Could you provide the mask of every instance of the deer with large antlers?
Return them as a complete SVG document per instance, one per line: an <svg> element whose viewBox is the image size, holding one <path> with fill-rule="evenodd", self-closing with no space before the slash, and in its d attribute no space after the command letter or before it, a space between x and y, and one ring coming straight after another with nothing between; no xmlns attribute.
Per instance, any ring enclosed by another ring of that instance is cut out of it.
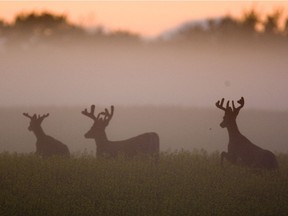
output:
<svg viewBox="0 0 288 216"><path fill-rule="evenodd" d="M227 128L229 136L228 152L221 152L221 164L223 167L223 160L225 159L229 161L233 164L237 164L242 165L247 167L264 169L273 170L278 169L278 163L274 154L270 151L261 148L253 143L240 133L236 121L237 115L238 117L239 112L244 105L244 99L242 96L241 99L236 102L240 105L237 108L232 100L232 108L227 100L226 107L224 107L224 98L216 103L216 107L224 111L225 113L223 120L220 125L223 128Z"/></svg>
<svg viewBox="0 0 288 216"><path fill-rule="evenodd" d="M153 132L145 133L129 139L120 141L109 141L106 134L105 130L109 123L112 118L114 111L114 106L111 106L110 112L106 108L104 112L100 112L96 117L94 113L95 111L95 105L92 105L89 113L86 108L82 113L82 114L90 118L94 121L93 125L89 131L85 134L85 138L95 139L96 144L96 157L103 156L114 157L120 154L122 154L129 157L139 155L154 156L158 157L159 153L159 138L158 134Z"/></svg>
<svg viewBox="0 0 288 216"><path fill-rule="evenodd" d="M45 134L41 126L41 124L45 118L46 118L50 115L49 114L41 115L43 116L38 115L38 116L35 114L32 116L27 113L23 113L24 116L30 119L30 124L28 128L28 130L33 132L35 135L37 140L36 143L36 154L38 154L42 156L50 156L57 155L66 156L70 155L68 147L66 145L52 137Z"/></svg>

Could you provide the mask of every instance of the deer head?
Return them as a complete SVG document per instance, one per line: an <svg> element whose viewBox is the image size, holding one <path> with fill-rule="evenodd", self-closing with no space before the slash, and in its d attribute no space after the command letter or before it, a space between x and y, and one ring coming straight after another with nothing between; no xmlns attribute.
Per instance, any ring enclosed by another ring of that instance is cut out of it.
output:
<svg viewBox="0 0 288 216"><path fill-rule="evenodd" d="M225 113L223 119L223 120L220 124L221 127L224 128L230 125L232 124L230 123L235 123L235 122L240 110L244 105L244 99L242 96L241 99L236 102L240 105L239 107L235 107L234 101L232 101L232 106L231 108L229 104L230 102L231 101L227 101L226 105L226 109L223 105L224 103L224 98L222 98L221 102L220 100L216 102L216 107L224 111Z"/></svg>
<svg viewBox="0 0 288 216"><path fill-rule="evenodd" d="M114 106L111 106L110 111L110 113L106 107L104 112L102 112L98 113L97 118L94 113L95 111L95 105L91 105L90 112L86 111L88 110L86 108L83 112L82 110L82 114L92 119L94 122L92 126L88 132L84 135L86 139L87 138L91 138L94 139L99 133L103 133L105 129L108 125L110 121L112 118L114 111Z"/></svg>
<svg viewBox="0 0 288 216"><path fill-rule="evenodd" d="M42 115L38 115L38 116L35 114L32 116L27 113L23 113L24 116L30 119L30 124L28 128L29 131L34 131L41 127L41 124L44 119L49 116L49 113L45 114L41 116Z"/></svg>

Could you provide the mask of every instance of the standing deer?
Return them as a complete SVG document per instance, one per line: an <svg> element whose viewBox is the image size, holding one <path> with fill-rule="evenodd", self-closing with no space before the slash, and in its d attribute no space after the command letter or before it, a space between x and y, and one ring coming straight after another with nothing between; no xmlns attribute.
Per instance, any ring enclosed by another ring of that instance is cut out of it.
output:
<svg viewBox="0 0 288 216"><path fill-rule="evenodd" d="M114 106L111 106L111 110L109 113L108 109L105 109L105 112L101 112L96 116L94 115L95 109L95 105L92 105L89 113L86 108L82 113L82 114L90 118L94 121L93 125L89 131L85 134L85 138L90 138L95 140L96 144L96 157L103 156L114 157L118 155L118 154L122 154L129 157L137 155L148 155L158 157L159 153L159 138L158 134L153 132L145 133L129 139L120 141L112 141L108 140L105 130L109 123L112 118L114 111Z"/></svg>
<svg viewBox="0 0 288 216"><path fill-rule="evenodd" d="M65 155L67 156L70 155L68 147L66 145L52 137L45 134L41 126L42 121L50 115L48 114L42 115L42 116L34 114L35 115L31 116L27 113L23 113L24 116L30 119L30 124L28 128L28 130L33 132L35 135L37 140L36 143L36 154L38 154L42 156Z"/></svg>
<svg viewBox="0 0 288 216"><path fill-rule="evenodd" d="M273 170L278 169L278 163L274 154L270 151L261 148L254 144L244 136L240 132L237 125L236 120L240 110L244 105L244 99L242 96L241 99L236 102L240 105L236 108L232 100L232 109L229 105L229 101L227 101L226 108L223 106L224 102L224 98L216 103L216 107L217 107L225 112L223 119L220 125L223 128L227 128L229 136L228 152L221 152L221 166L223 166L223 160L224 158L229 161L233 164L240 164L247 167L256 168L260 168L264 169Z"/></svg>

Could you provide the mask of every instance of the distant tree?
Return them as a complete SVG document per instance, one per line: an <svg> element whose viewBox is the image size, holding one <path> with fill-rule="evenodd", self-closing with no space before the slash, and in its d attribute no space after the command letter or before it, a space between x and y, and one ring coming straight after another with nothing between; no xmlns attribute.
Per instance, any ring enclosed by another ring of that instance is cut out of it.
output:
<svg viewBox="0 0 288 216"><path fill-rule="evenodd" d="M134 42L140 40L140 36L136 34L132 33L128 31L115 31L108 33L104 32L103 28L99 27L94 29L94 31L89 31L80 26L69 23L66 16L62 15L57 15L47 12L37 13L34 12L30 13L23 13L16 16L14 23L10 27L9 33L6 38L9 38L9 45L17 46L21 43L26 43L35 45L41 42L48 42L46 41L58 42L73 43L77 40L86 43L101 41L106 40L122 42Z"/></svg>
<svg viewBox="0 0 288 216"><path fill-rule="evenodd" d="M243 33L251 35L251 34L255 34L257 25L260 24L260 15L254 10L256 9L251 9L251 10L244 12L244 14L242 20L240 21L242 30Z"/></svg>
<svg viewBox="0 0 288 216"><path fill-rule="evenodd" d="M230 41L231 42L236 42L240 40L244 40L249 41L251 37L258 33L257 26L261 23L259 14L253 9L243 13L243 19L237 19L232 17L228 15L220 18L211 19L197 23L192 23L192 25L187 25L181 28L177 33L172 36L172 40L181 41L186 41L188 40L194 42L198 42L200 41L206 43L212 42L215 43L215 41L222 42Z"/></svg>
<svg viewBox="0 0 288 216"><path fill-rule="evenodd" d="M281 17L283 13L281 12L284 12L280 9L276 10L271 14L269 16L268 14L264 23L264 29L265 33L270 34L274 34L279 33L279 20Z"/></svg>
<svg viewBox="0 0 288 216"><path fill-rule="evenodd" d="M288 18L286 18L284 26L284 28L283 32L285 36L288 36Z"/></svg>
<svg viewBox="0 0 288 216"><path fill-rule="evenodd" d="M183 26L172 38L172 40L181 41L186 41L188 40L192 42L202 42L206 44L212 43L214 44L220 42L235 42L238 40L242 39L243 33L244 28L242 26L242 22L228 15L221 18L217 18L211 19L197 23L194 23Z"/></svg>
<svg viewBox="0 0 288 216"><path fill-rule="evenodd" d="M44 44L48 42L65 44L69 45L75 42L81 41L81 44L101 44L102 42L132 43L130 44L141 42L141 35L136 34L128 31L118 31L106 32L102 26L89 31L80 26L70 23L65 15L58 15L47 12L38 13L34 12L18 14L13 23L9 24L0 19L0 37L5 39L5 44L16 47L19 45L32 45ZM283 10L279 9L267 15L265 19L261 23L260 15L254 8L243 13L243 17L239 19L228 15L221 18L214 18L212 19L189 22L183 25L167 37L163 43L179 44L183 43L186 47L187 42L191 44L204 44L208 45L220 43L220 45L227 42L232 43L245 42L250 42L254 43L262 40L268 42L264 39L270 39L273 37L274 42L281 41L288 44L287 38L282 35L288 36L288 19L287 17L283 32L280 29L279 25ZM258 30L260 25L263 27L263 32ZM161 42L159 40L154 43Z"/></svg>
<svg viewBox="0 0 288 216"><path fill-rule="evenodd" d="M53 38L61 36L65 36L70 35L68 36L83 34L83 29L77 26L70 24L65 16L52 14L48 12L44 12L39 14L33 12L31 13L23 13L15 17L15 22L11 25L9 37L11 39L16 39L25 40L33 38L40 39L41 40L49 38Z"/></svg>
<svg viewBox="0 0 288 216"><path fill-rule="evenodd" d="M109 33L106 35L108 39L115 41L127 42L131 41L129 42L136 42L141 40L140 35L134 33L128 32L130 31L116 30L118 31L113 31Z"/></svg>
<svg viewBox="0 0 288 216"><path fill-rule="evenodd" d="M237 20L230 16L226 16L220 20L219 27L225 31L225 32L229 32L237 30L239 27L239 22Z"/></svg>
<svg viewBox="0 0 288 216"><path fill-rule="evenodd" d="M25 14L24 13L17 16L13 27L15 31L17 31L22 34L26 34L31 35L31 33L34 34L41 35L39 34L47 35L47 36L51 34L57 29L62 28L66 25L67 21L65 17L63 16L53 15L49 13L45 12L41 14L40 14L33 13Z"/></svg>
<svg viewBox="0 0 288 216"><path fill-rule="evenodd" d="M218 25L217 26L217 31L221 33L221 36L229 36L237 34L239 31L240 25L239 27L239 22L235 19L230 16L226 16L222 18L221 18Z"/></svg>
<svg viewBox="0 0 288 216"><path fill-rule="evenodd" d="M214 20L209 20L209 23L208 21L200 22L195 22L187 23L183 25L173 34L172 33L171 40L173 41L180 42L184 42L197 43L205 41L207 41L208 38L206 37L210 37L209 32L209 28L214 26Z"/></svg>
<svg viewBox="0 0 288 216"><path fill-rule="evenodd" d="M0 37L4 37L2 36L4 35L6 30L7 30L7 25L4 20L0 19Z"/></svg>
<svg viewBox="0 0 288 216"><path fill-rule="evenodd" d="M228 15L223 17L218 20L216 25L213 27L213 31L212 32L214 39L215 37L218 42L234 42L237 40L241 39L241 34L240 36L241 30L239 21L232 17Z"/></svg>
<svg viewBox="0 0 288 216"><path fill-rule="evenodd" d="M4 28L5 27L5 23L4 20L0 19L0 29Z"/></svg>
<svg viewBox="0 0 288 216"><path fill-rule="evenodd" d="M40 14L33 13L29 13L27 14L23 13L17 16L15 20L15 26L18 27L26 27L30 28L43 26L46 27L52 27L50 28L57 26L62 25L67 23L67 20L65 16L61 15L57 15L46 12L44 12Z"/></svg>

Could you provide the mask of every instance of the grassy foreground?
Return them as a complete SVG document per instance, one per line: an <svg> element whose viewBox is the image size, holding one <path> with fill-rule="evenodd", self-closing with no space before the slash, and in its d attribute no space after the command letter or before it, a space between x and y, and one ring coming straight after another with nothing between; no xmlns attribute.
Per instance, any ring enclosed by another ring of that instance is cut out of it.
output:
<svg viewBox="0 0 288 216"><path fill-rule="evenodd" d="M123 215L127 216L150 215L227 215L288 215L288 155L279 155L280 174L265 172L256 174L252 171L226 164L223 170L219 165L219 153L208 154L203 151L190 153L186 152L170 153L163 153L157 165L151 159L133 159L127 160L120 158L111 160L105 159L96 159L90 156L86 156L67 158L54 158L44 159L31 155L0 153L0 215L31 215L40 216L47 215L51 216L56 215Z"/></svg>

